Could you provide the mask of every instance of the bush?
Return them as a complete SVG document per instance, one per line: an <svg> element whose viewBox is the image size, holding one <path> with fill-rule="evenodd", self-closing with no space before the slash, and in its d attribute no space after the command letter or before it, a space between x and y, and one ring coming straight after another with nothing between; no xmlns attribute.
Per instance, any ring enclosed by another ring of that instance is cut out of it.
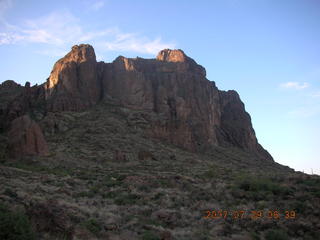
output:
<svg viewBox="0 0 320 240"><path fill-rule="evenodd" d="M142 240L160 240L160 237L159 237L154 233L150 231L145 231L142 236Z"/></svg>
<svg viewBox="0 0 320 240"><path fill-rule="evenodd" d="M139 201L140 197L138 195L134 194L124 194L119 196L115 199L115 203L118 205L128 205L135 204Z"/></svg>
<svg viewBox="0 0 320 240"><path fill-rule="evenodd" d="M86 197L89 198L93 198L95 195L95 193L91 191L84 191L77 193L73 196L77 198L82 198Z"/></svg>
<svg viewBox="0 0 320 240"><path fill-rule="evenodd" d="M4 163L6 161L8 152L7 151L7 143L6 145L7 140L1 135L0 136L0 163Z"/></svg>
<svg viewBox="0 0 320 240"><path fill-rule="evenodd" d="M17 198L18 196L16 192L9 188L6 188L4 192L2 193L12 198Z"/></svg>
<svg viewBox="0 0 320 240"><path fill-rule="evenodd" d="M265 235L266 240L288 240L289 238L287 234L287 233L280 229L278 230L271 230L267 232L266 237Z"/></svg>
<svg viewBox="0 0 320 240"><path fill-rule="evenodd" d="M112 199L116 198L117 194L118 196L117 192L111 192L113 191L104 193L101 194L103 198L107 198Z"/></svg>
<svg viewBox="0 0 320 240"><path fill-rule="evenodd" d="M103 184L108 187L114 187L119 186L123 183L122 181L127 177L124 175L120 175L115 173L108 176L104 179L104 180Z"/></svg>
<svg viewBox="0 0 320 240"><path fill-rule="evenodd" d="M26 215L20 212L13 212L9 210L7 206L0 204L0 239L9 240L31 240L35 239L35 236L32 230L29 220Z"/></svg>
<svg viewBox="0 0 320 240"><path fill-rule="evenodd" d="M308 176L304 178L300 178L296 180L296 183L305 185L311 187L318 187L320 184L320 178L316 177L312 177Z"/></svg>
<svg viewBox="0 0 320 240"><path fill-rule="evenodd" d="M250 235L251 239L254 240L260 240L260 235L256 232L251 232Z"/></svg>
<svg viewBox="0 0 320 240"><path fill-rule="evenodd" d="M216 170L212 168L204 172L203 177L206 178L214 178L218 175Z"/></svg>
<svg viewBox="0 0 320 240"><path fill-rule="evenodd" d="M287 187L281 186L277 183L272 182L270 179L264 178L260 178L249 176L245 177L247 178L240 178L238 181L238 187L241 189L245 191L254 192L267 192L271 193L275 195L287 195L292 193L291 189Z"/></svg>
<svg viewBox="0 0 320 240"><path fill-rule="evenodd" d="M160 199L166 195L162 192L158 192L160 193L156 193L152 198L153 200L157 200Z"/></svg>
<svg viewBox="0 0 320 240"><path fill-rule="evenodd" d="M83 226L87 228L90 232L96 235L101 231L101 227L97 221L96 219L90 219L86 221L83 224Z"/></svg>
<svg viewBox="0 0 320 240"><path fill-rule="evenodd" d="M290 203L290 208L297 211L299 213L305 213L308 208L305 203L304 201L294 201Z"/></svg>
<svg viewBox="0 0 320 240"><path fill-rule="evenodd" d="M0 163L4 163L5 162L7 158L7 154L6 154L5 150L0 150ZM1 149L1 145L0 147Z"/></svg>

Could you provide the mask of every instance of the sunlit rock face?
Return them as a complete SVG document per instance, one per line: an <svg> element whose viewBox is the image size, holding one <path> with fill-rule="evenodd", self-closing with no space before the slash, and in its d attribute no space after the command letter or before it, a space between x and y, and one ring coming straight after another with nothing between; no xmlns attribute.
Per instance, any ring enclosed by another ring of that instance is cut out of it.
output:
<svg viewBox="0 0 320 240"><path fill-rule="evenodd" d="M73 46L71 51L54 65L53 69L45 85L45 96L47 101L48 111L83 110L97 103L101 97L98 73L98 67L94 50L90 45L83 44L78 46Z"/></svg>
<svg viewBox="0 0 320 240"><path fill-rule="evenodd" d="M245 110L244 105L235 91L219 91L214 82L207 80L205 69L182 51L166 49L160 51L155 59L131 58L120 56L110 63L97 62L93 47L87 44L75 45L68 54L56 62L50 75L45 84L37 87L37 93L29 96L37 96L29 99L44 99L44 106L47 112L74 111L80 111L88 109L99 102L112 100L117 105L144 111L158 117L149 119L149 127L146 131L147 136L163 140L191 151L204 151L213 146L234 146L253 152L266 159L273 159L258 143L248 114Z"/></svg>

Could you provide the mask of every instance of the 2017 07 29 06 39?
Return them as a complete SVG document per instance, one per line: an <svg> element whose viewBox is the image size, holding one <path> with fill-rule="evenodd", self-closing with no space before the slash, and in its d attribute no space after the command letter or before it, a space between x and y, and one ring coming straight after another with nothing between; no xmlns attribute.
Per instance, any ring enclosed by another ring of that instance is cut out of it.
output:
<svg viewBox="0 0 320 240"><path fill-rule="evenodd" d="M245 210L208 210L204 212L203 218L208 219L227 219L225 218L240 219L249 218L253 220L255 220L260 218L279 219L283 218L289 220L296 219L297 216L296 211L292 210L266 210L268 211L262 210L249 210L251 211Z"/></svg>

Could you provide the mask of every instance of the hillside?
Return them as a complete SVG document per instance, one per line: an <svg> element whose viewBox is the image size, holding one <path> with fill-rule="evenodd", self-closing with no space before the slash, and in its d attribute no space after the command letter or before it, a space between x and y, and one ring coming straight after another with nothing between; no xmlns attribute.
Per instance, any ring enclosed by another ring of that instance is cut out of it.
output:
<svg viewBox="0 0 320 240"><path fill-rule="evenodd" d="M56 63L47 81L41 85L31 86L27 83L24 87L12 81L6 81L0 85L1 110L0 161L1 180L0 201L0 239L23 235L25 239L150 239L320 239L320 177L301 173L276 163L267 151L258 143L251 123L251 119L236 91L220 91L213 82L206 79L205 69L180 50L162 50L155 59L127 58L121 56L111 63L97 62L93 48L89 45L73 46L70 53Z"/></svg>

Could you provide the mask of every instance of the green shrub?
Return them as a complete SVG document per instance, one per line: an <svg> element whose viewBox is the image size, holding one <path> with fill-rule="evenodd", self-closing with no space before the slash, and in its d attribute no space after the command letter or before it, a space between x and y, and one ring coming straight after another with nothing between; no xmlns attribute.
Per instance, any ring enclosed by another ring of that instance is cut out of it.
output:
<svg viewBox="0 0 320 240"><path fill-rule="evenodd" d="M112 178L114 178L118 181L123 181L126 177L126 175L124 174L113 173L109 176Z"/></svg>
<svg viewBox="0 0 320 240"><path fill-rule="evenodd" d="M264 194L262 195L266 195L266 193L271 193L275 195L287 195L292 194L292 190L290 188L283 186L279 185L279 183L275 183L270 180L271 179L265 178L261 178L249 176L245 176L247 177L242 177L238 179L237 187L238 187L243 190L249 192L253 192L257 193L260 192ZM255 196L256 194L253 194L257 199L254 200L260 200L259 196Z"/></svg>
<svg viewBox="0 0 320 240"><path fill-rule="evenodd" d="M267 239L265 240L288 240L289 238L287 234L287 233L280 229L275 229L277 230L269 230L266 234L265 238Z"/></svg>
<svg viewBox="0 0 320 240"><path fill-rule="evenodd" d="M154 233L150 231L145 231L142 236L142 240L160 240L160 237L159 237Z"/></svg>
<svg viewBox="0 0 320 240"><path fill-rule="evenodd" d="M250 235L251 239L254 240L260 240L260 235L256 232L251 232Z"/></svg>
<svg viewBox="0 0 320 240"><path fill-rule="evenodd" d="M118 205L128 205L137 203L140 198L138 195L134 194L123 194L119 196L115 199L115 203Z"/></svg>
<svg viewBox="0 0 320 240"><path fill-rule="evenodd" d="M139 185L138 188L140 191L146 192L150 192L151 191L151 187L147 185Z"/></svg>
<svg viewBox="0 0 320 240"><path fill-rule="evenodd" d="M83 224L84 228L85 227L91 232L96 235L101 231L101 227L97 220L95 219L90 219L86 221Z"/></svg>
<svg viewBox="0 0 320 240"><path fill-rule="evenodd" d="M315 197L320 198L320 190L313 192L312 193Z"/></svg>
<svg viewBox="0 0 320 240"><path fill-rule="evenodd" d="M20 212L13 212L9 210L7 206L0 204L0 239L9 240L31 240L35 239L35 236L32 230L29 220L26 215Z"/></svg>
<svg viewBox="0 0 320 240"><path fill-rule="evenodd" d="M16 192L9 188L6 188L4 192L2 193L12 198L17 198L18 196Z"/></svg>
<svg viewBox="0 0 320 240"><path fill-rule="evenodd" d="M84 198L82 197L93 198L95 195L95 193L91 191L85 191L77 193L74 195L76 198Z"/></svg>
<svg viewBox="0 0 320 240"><path fill-rule="evenodd" d="M6 154L5 150L0 150L0 163L4 163L5 162L7 158L7 154ZM1 145L0 147L1 149Z"/></svg>
<svg viewBox="0 0 320 240"><path fill-rule="evenodd" d="M101 188L101 186L99 185L95 185L91 187L90 188L90 192L95 193L93 194L98 194Z"/></svg>
<svg viewBox="0 0 320 240"><path fill-rule="evenodd" d="M310 187L312 187L316 186L316 187L320 186L320 178L316 177L318 178L315 178L308 176L305 178L301 178L297 179L296 183L306 185Z"/></svg>
<svg viewBox="0 0 320 240"><path fill-rule="evenodd" d="M158 192L160 193L156 193L152 198L153 200L157 200L165 196L166 195L162 192Z"/></svg>
<svg viewBox="0 0 320 240"><path fill-rule="evenodd" d="M117 192L105 192L107 193L103 193L101 194L103 198L107 198L111 199L116 198L117 194L118 196Z"/></svg>
<svg viewBox="0 0 320 240"><path fill-rule="evenodd" d="M4 163L6 161L7 157L7 139L2 135L0 135L0 163Z"/></svg>
<svg viewBox="0 0 320 240"><path fill-rule="evenodd" d="M294 210L296 210L297 213L306 213L304 212L308 209L304 201L297 200L295 201L290 203L290 208Z"/></svg>
<svg viewBox="0 0 320 240"><path fill-rule="evenodd" d="M168 179L159 179L158 182L159 186L163 187L164 188L172 188L172 184L170 180Z"/></svg>
<svg viewBox="0 0 320 240"><path fill-rule="evenodd" d="M210 169L208 169L208 170L204 172L203 177L208 178L213 178L217 176L218 174L217 175L217 170L212 168Z"/></svg>
<svg viewBox="0 0 320 240"><path fill-rule="evenodd" d="M104 183L105 186L109 187L113 187L121 185L123 180L124 180L126 176L124 175L115 174L111 174L111 175L105 178L103 183Z"/></svg>

